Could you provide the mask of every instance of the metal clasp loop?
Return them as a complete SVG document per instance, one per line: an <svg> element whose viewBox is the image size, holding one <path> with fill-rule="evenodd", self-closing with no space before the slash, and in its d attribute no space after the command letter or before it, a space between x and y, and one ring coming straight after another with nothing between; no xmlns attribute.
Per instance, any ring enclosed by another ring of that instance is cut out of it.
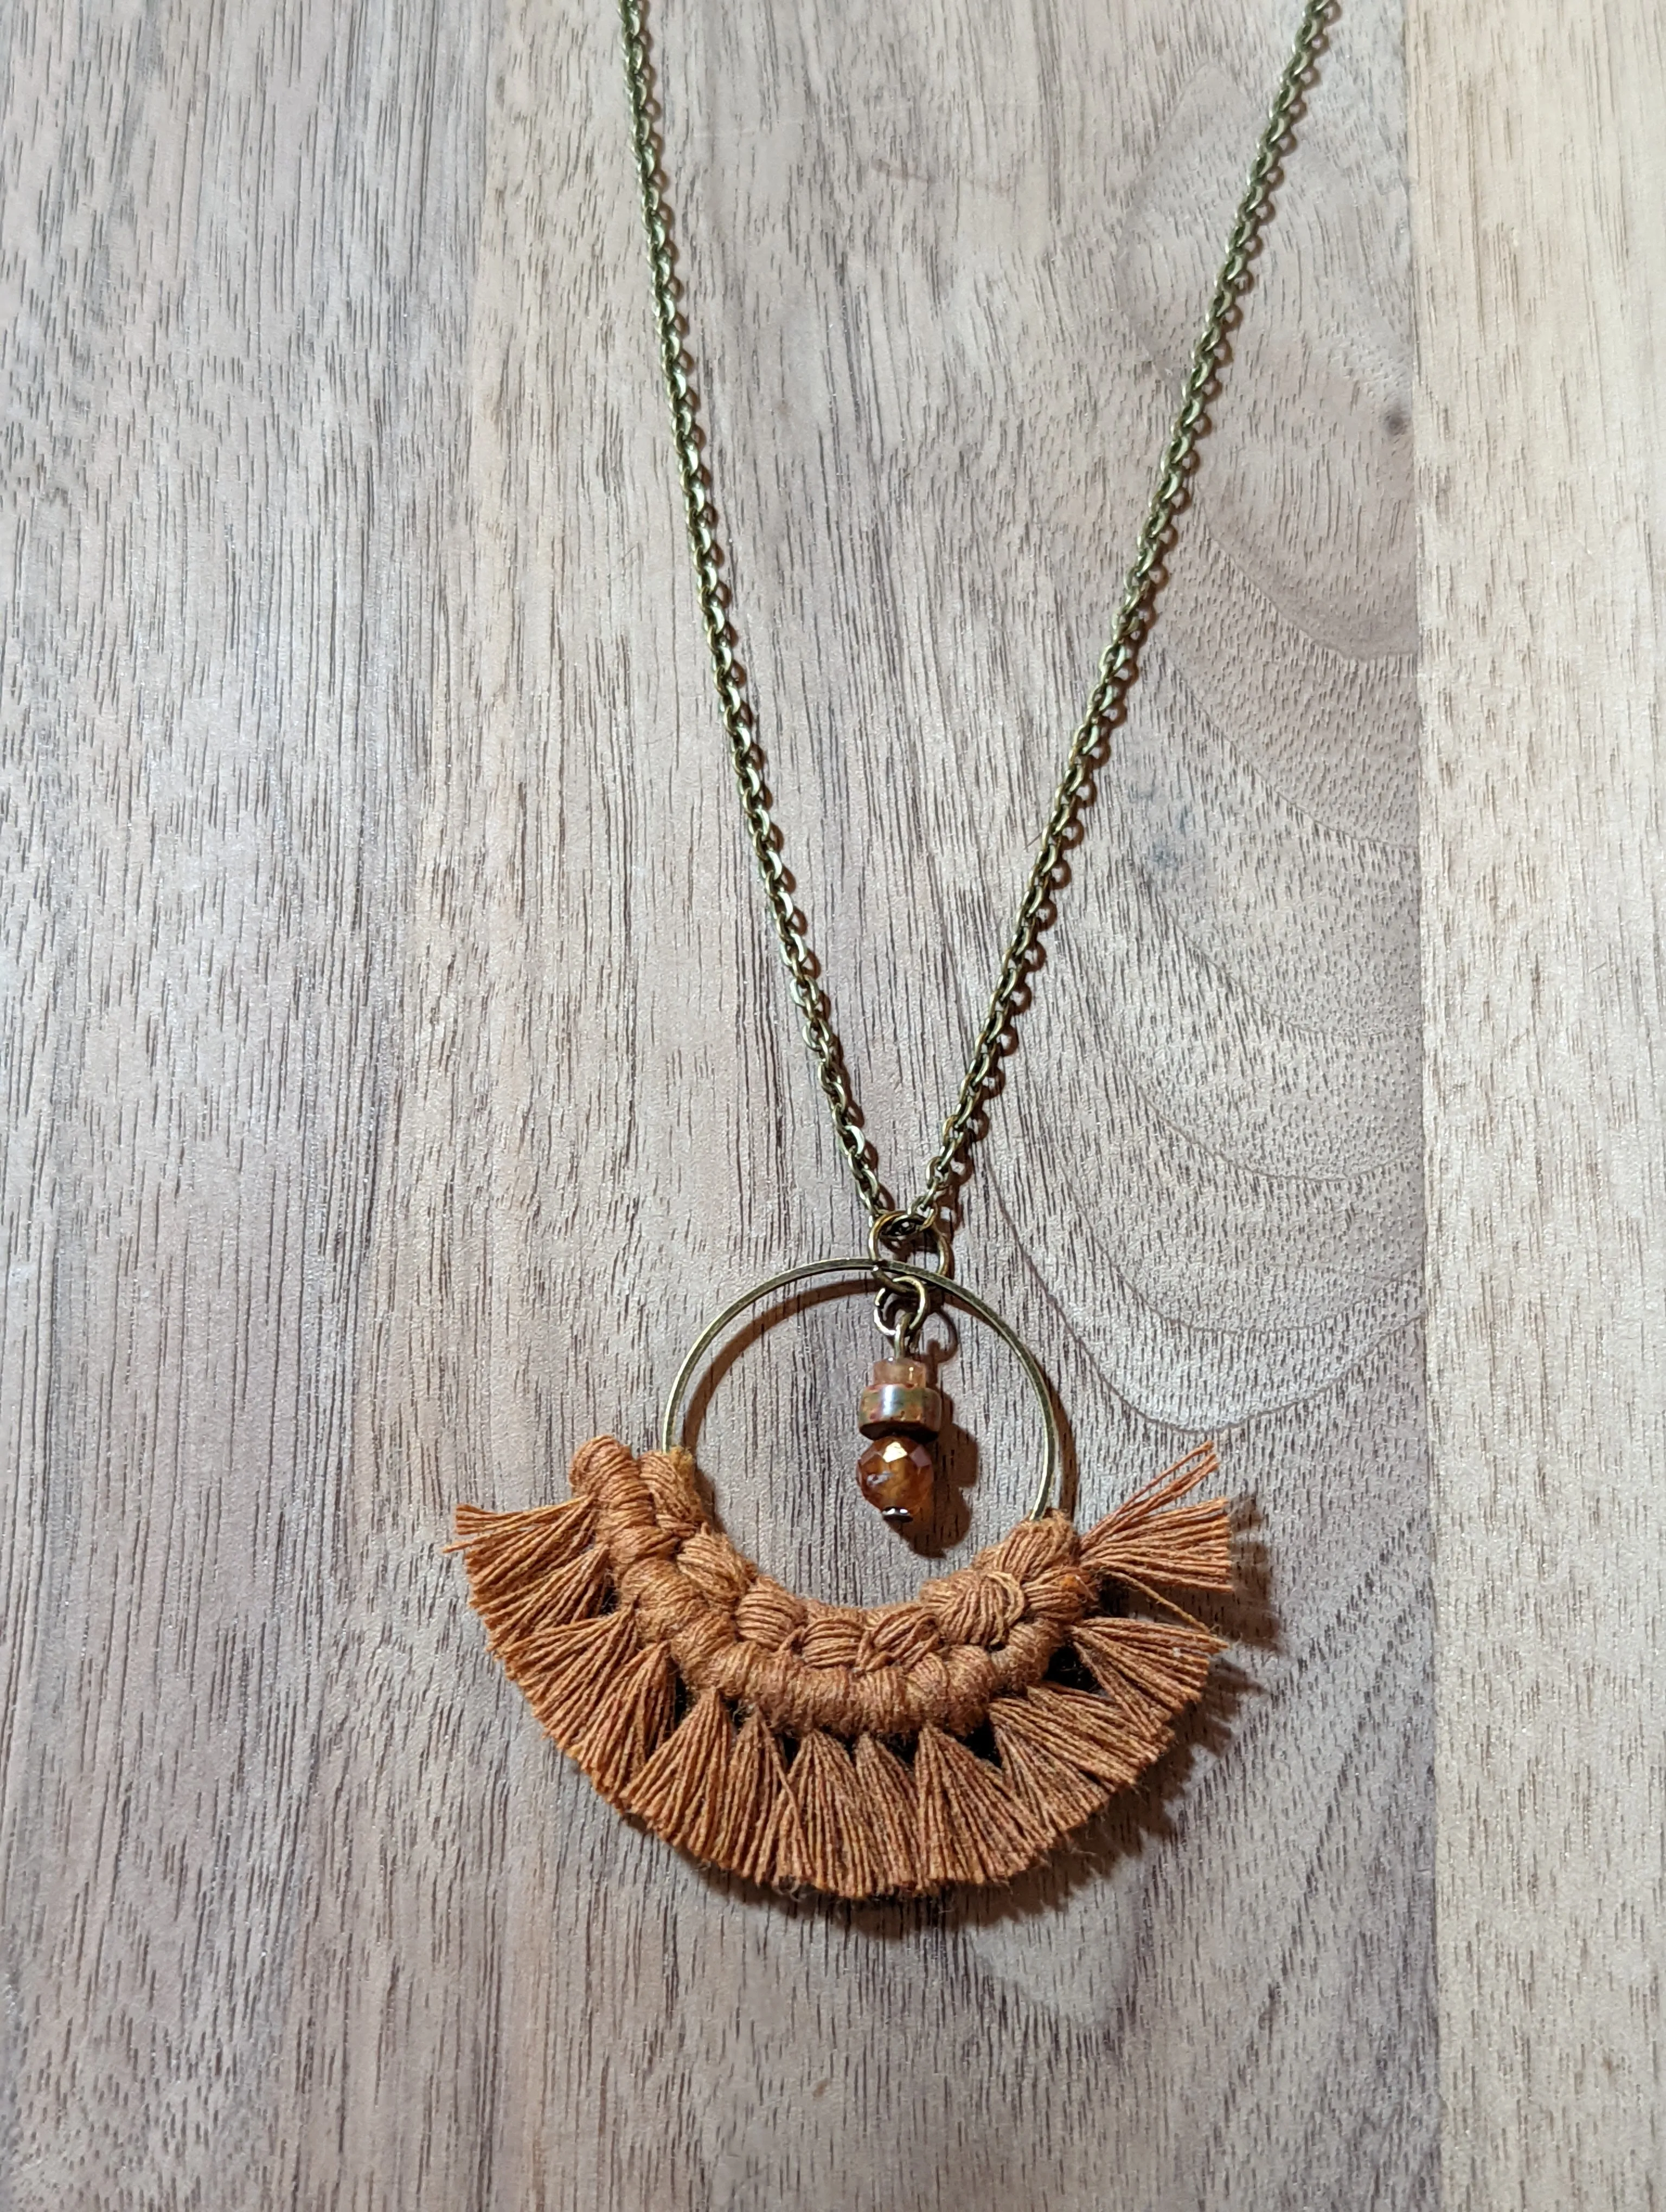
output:
<svg viewBox="0 0 1666 2212"><path fill-rule="evenodd" d="M946 1276L951 1271L952 1255L948 1237L939 1220L935 1218L922 1226L914 1223L904 1211L898 1209L879 1212L873 1218L869 1235L869 1250L874 1261L883 1265L893 1261L917 1266L917 1262L909 1261L909 1255L928 1239L934 1245L937 1264L935 1272ZM891 1232L907 1224L907 1234L901 1241L902 1249L881 1249L890 1239Z"/></svg>
<svg viewBox="0 0 1666 2212"><path fill-rule="evenodd" d="M879 1286L874 1297L875 1328L892 1343L896 1358L906 1356L939 1299L928 1285L931 1273L948 1276L952 1256L947 1235L935 1218L922 1229L901 1210L877 1213L870 1228L869 1248ZM910 1261L908 1255L927 1237L934 1243L937 1260L936 1270L924 1270ZM904 1232L895 1239L898 1249L882 1249L900 1227ZM912 1317L905 1317L910 1293L913 1305Z"/></svg>
<svg viewBox="0 0 1666 2212"><path fill-rule="evenodd" d="M915 1271L906 1279L891 1277L886 1261L875 1262L876 1279L880 1285L874 1296L874 1322L880 1334L892 1342L894 1357L905 1358L939 1300L931 1289L927 1271Z"/></svg>

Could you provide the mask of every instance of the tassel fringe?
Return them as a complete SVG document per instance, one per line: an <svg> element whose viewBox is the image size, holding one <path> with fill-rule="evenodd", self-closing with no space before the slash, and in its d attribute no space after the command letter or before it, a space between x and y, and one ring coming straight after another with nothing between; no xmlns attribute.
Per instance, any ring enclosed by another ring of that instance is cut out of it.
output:
<svg viewBox="0 0 1666 2212"><path fill-rule="evenodd" d="M881 1886L876 1856L870 1844L870 1816L866 1794L860 1785L849 1751L837 1738L820 1730L811 1733L800 1745L789 1773L789 1786L799 1812L811 1882L829 1893L854 1899L874 1894Z"/></svg>
<svg viewBox="0 0 1666 2212"><path fill-rule="evenodd" d="M1104 1785L1065 1758L1059 1757L1021 1727L1013 1727L1009 1716L1018 1700L997 1699L990 1717L1001 1766L1015 1799L1037 1829L1060 1836L1085 1823L1104 1807L1111 1793Z"/></svg>
<svg viewBox="0 0 1666 2212"><path fill-rule="evenodd" d="M964 1743L931 1725L921 1732L914 1761L918 1809L916 1834L922 1886L932 1890L958 1883L979 1885L1007 1880L1036 1861L1054 1838L1030 1821L1000 1770L976 1757Z"/></svg>
<svg viewBox="0 0 1666 2212"><path fill-rule="evenodd" d="M617 1804L670 1729L675 1699L676 1668L669 1651L663 1644L645 1647L622 1671L597 1705L591 1722L570 1747L570 1754L604 1796Z"/></svg>
<svg viewBox="0 0 1666 2212"><path fill-rule="evenodd" d="M1179 1502L1219 1470L1215 1448L1211 1444L1202 1446L1152 1481L1091 1531L1082 1545L1082 1565L1093 1573L1138 1585L1153 1583L1200 1591L1230 1592L1233 1587L1230 1520L1226 1501L1218 1498L1182 1506Z"/></svg>
<svg viewBox="0 0 1666 2212"><path fill-rule="evenodd" d="M854 1753L855 1781L866 1804L869 1843L875 1869L876 1894L909 1895L923 1887L919 1872L916 1796L912 1771L876 1739L865 1735L857 1740Z"/></svg>
<svg viewBox="0 0 1666 2212"><path fill-rule="evenodd" d="M801 1838L796 1826L796 1812L787 1791L786 1769L775 1737L755 1711L743 1722L735 1741L711 1862L755 1882L768 1885L787 1877L775 1873L775 1861L783 1850L781 1831L784 1823L793 1830L787 1855L796 1865L805 1863Z"/></svg>
<svg viewBox="0 0 1666 2212"><path fill-rule="evenodd" d="M708 1691L651 1758L623 1800L627 1808L641 1816L658 1834L702 1857L709 1856L720 1823L720 1808L730 1780L734 1734L730 1710L720 1694Z"/></svg>
<svg viewBox="0 0 1666 2212"><path fill-rule="evenodd" d="M804 1885L851 1900L1011 1881L1162 1757L1178 1716L1201 1696L1219 1640L1187 1616L1154 1620L1104 1610L1122 1589L1178 1614L1166 1592L1231 1589L1230 1531L1225 1503L1191 1495L1217 1468L1213 1447L1200 1447L1079 1539L1061 1515L1026 1524L956 1576L926 1586L918 1604L866 1613L813 1605L763 1579L710 1524L685 1453L635 1461L610 1439L596 1439L575 1458L575 1497L557 1505L505 1515L459 1507L456 1538L489 1647L550 1734L606 1798L697 1859L766 1886ZM1049 1679L1053 1662L1074 1653L1092 1688Z"/></svg>

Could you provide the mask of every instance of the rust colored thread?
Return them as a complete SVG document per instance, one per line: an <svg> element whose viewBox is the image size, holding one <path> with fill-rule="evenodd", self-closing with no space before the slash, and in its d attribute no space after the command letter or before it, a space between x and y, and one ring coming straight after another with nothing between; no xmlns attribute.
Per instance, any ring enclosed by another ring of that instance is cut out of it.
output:
<svg viewBox="0 0 1666 2212"><path fill-rule="evenodd" d="M1069 1689L1043 1686L1003 1703L1000 1719L1012 1737L1043 1750L1111 1788L1124 1787L1136 1778L1167 1738L1135 1738L1121 1725L1117 1714L1098 1698Z"/></svg>
<svg viewBox="0 0 1666 2212"><path fill-rule="evenodd" d="M619 1803L631 1782L672 1726L676 1683L675 1664L664 1644L647 1647L624 1668L598 1701L592 1719L570 1745L570 1754L604 1796Z"/></svg>
<svg viewBox="0 0 1666 2212"><path fill-rule="evenodd" d="M1097 1613L1102 1583L1217 1589L1231 1574L1225 1506L1181 1503L1215 1467L1211 1449L1195 1451L1080 1539L1061 1514L1024 1524L959 1572L927 1582L913 1602L865 1611L806 1601L763 1577L714 1527L692 1461L683 1451L634 1457L605 1437L575 1455L568 1503L504 1516L460 1507L457 1538L491 1647L548 1730L606 1796L697 1857L763 1883L802 1884L853 1899L1009 1880L1161 1756L1177 1715L1201 1694L1219 1640L1197 1625ZM1090 1693L1045 1680L1055 1657L1073 1646L1099 1686ZM960 1740L988 1723L996 1759L982 1758ZM679 1679L693 1701L674 1721Z"/></svg>
<svg viewBox="0 0 1666 2212"><path fill-rule="evenodd" d="M704 1857L710 1855L721 1824L721 1804L729 1785L733 1732L731 1711L715 1692L707 1692L648 1761L633 1784L624 1802L661 1836Z"/></svg>
<svg viewBox="0 0 1666 2212"><path fill-rule="evenodd" d="M872 1735L859 1737L854 1748L855 1772L866 1807L869 1845L877 1871L876 1894L909 1894L921 1887L916 1847L917 1811L912 1771Z"/></svg>
<svg viewBox="0 0 1666 2212"><path fill-rule="evenodd" d="M930 1725L920 1732L914 1767L917 1796L916 1847L922 1882L932 1889L959 1883L979 1885L1007 1880L1037 1859L1057 1837L1034 1823L1026 1814L1001 1773L976 1757L961 1741Z"/></svg>
<svg viewBox="0 0 1666 2212"><path fill-rule="evenodd" d="M870 1833L871 1820L868 1801L844 1743L823 1731L813 1731L801 1741L789 1773L789 1787L800 1814L806 1855L815 1886L834 1894L857 1899L873 1894L883 1886Z"/></svg>
<svg viewBox="0 0 1666 2212"><path fill-rule="evenodd" d="M1183 1508L1178 1502L1219 1470L1213 1445L1203 1445L1142 1488L1092 1530L1082 1546L1082 1564L1091 1571L1116 1578L1225 1592L1233 1588L1229 1522L1224 1500L1201 1501Z"/></svg>
<svg viewBox="0 0 1666 2212"><path fill-rule="evenodd" d="M1081 1623L1074 1639L1077 1650L1103 1687L1109 1678L1119 1678L1141 1695L1158 1715L1164 1715L1196 1699L1203 1692L1212 1656L1225 1648L1220 1640L1197 1628L1126 1619Z"/></svg>
<svg viewBox="0 0 1666 2212"><path fill-rule="evenodd" d="M766 1885L808 1877L787 1874L786 1868L806 1863L796 1808L787 1790L786 1770L775 1737L756 1712L744 1721L734 1747L723 1834L726 1845L714 1858L744 1878Z"/></svg>
<svg viewBox="0 0 1666 2212"><path fill-rule="evenodd" d="M1002 1770L1017 1803L1037 1827L1056 1836L1082 1824L1103 1808L1110 1794L1108 1787L1011 1725L1006 1716L1021 1701L1001 1698L992 1709L991 1722Z"/></svg>

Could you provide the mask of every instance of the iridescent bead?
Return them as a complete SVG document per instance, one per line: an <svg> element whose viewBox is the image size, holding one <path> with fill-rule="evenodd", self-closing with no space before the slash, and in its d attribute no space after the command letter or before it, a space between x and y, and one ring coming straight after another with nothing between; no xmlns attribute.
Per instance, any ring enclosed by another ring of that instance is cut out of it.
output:
<svg viewBox="0 0 1666 2212"><path fill-rule="evenodd" d="M933 1492L933 1457L928 1444L909 1437L893 1436L871 1443L857 1461L859 1484L865 1498L894 1526L907 1528L928 1516Z"/></svg>
<svg viewBox="0 0 1666 2212"><path fill-rule="evenodd" d="M858 1426L864 1436L877 1438L899 1433L923 1441L935 1436L941 1426L941 1400L939 1393L930 1386L929 1371L924 1361L912 1358L879 1360L873 1364L869 1383L860 1395Z"/></svg>

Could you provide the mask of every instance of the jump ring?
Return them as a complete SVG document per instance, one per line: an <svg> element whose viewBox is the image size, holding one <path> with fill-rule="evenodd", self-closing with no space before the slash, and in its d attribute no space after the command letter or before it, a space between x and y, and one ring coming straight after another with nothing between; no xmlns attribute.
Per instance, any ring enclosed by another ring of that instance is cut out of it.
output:
<svg viewBox="0 0 1666 2212"><path fill-rule="evenodd" d="M869 1235L869 1251L874 1261L893 1265L892 1255L880 1250L881 1243L891 1231L904 1224L909 1224L905 1249L912 1249L928 1235L934 1245L937 1257L936 1273L946 1275L951 1267L952 1255L948 1237L940 1222L934 1218L922 1226L912 1224L907 1212L897 1209L879 1212L873 1218Z"/></svg>
<svg viewBox="0 0 1666 2212"><path fill-rule="evenodd" d="M891 1279L891 1262L875 1263L879 1287L875 1295L875 1324L881 1334L892 1339L897 1345L898 1356L903 1356L903 1347L915 1340L933 1310L933 1294L924 1281L912 1280L905 1284ZM913 1316L904 1323L902 1316L903 1300L912 1297Z"/></svg>

